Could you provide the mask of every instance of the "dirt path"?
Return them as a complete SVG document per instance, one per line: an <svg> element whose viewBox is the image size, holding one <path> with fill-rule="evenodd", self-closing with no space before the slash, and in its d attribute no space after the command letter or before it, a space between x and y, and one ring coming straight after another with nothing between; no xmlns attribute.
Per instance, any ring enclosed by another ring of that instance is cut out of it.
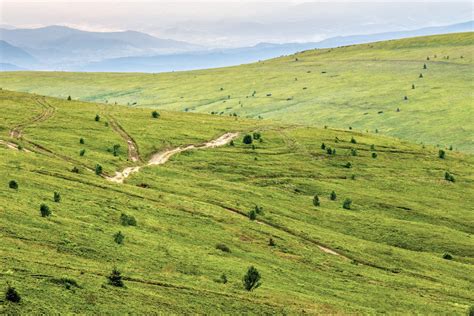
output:
<svg viewBox="0 0 474 316"><path fill-rule="evenodd" d="M27 152L31 152L30 150L23 148L24 149L20 149L18 145L14 143L6 141L0 139L0 144L5 146L10 149L17 150L19 151L20 150Z"/></svg>
<svg viewBox="0 0 474 316"><path fill-rule="evenodd" d="M11 129L9 133L10 137L18 139L22 138L22 133L24 128L30 125L38 123L46 120L51 117L54 113L56 109L45 100L41 100L39 98L34 100L43 108L43 111L37 116L25 122L19 124Z"/></svg>
<svg viewBox="0 0 474 316"><path fill-rule="evenodd" d="M166 163L172 156L181 152L190 150L197 149L213 148L225 145L238 136L238 133L226 133L218 138L202 144L198 145L190 145L167 150L154 154L145 166L160 165ZM127 177L134 173L138 172L143 166L136 166L134 167L128 167L120 172L116 172L115 177L106 177L107 180L118 183L122 183Z"/></svg>
<svg viewBox="0 0 474 316"><path fill-rule="evenodd" d="M134 140L122 127L112 116L108 115L106 115L113 130L119 134L125 141L127 143L128 149L128 159L133 162L137 162L141 160L139 155L138 146Z"/></svg>

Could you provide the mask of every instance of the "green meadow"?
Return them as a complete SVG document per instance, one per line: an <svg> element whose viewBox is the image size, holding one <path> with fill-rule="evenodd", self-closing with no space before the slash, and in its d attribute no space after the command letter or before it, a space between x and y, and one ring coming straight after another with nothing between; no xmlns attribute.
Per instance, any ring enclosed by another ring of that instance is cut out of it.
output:
<svg viewBox="0 0 474 316"><path fill-rule="evenodd" d="M411 143L373 133L282 124L238 117L161 111L159 118L152 118L150 109L65 100L3 90L0 94L1 107L0 134L0 202L0 288L14 287L21 298L20 303L7 302L2 293L0 311L6 314L154 314L158 313L239 314L465 314L473 302L472 285L474 281L473 212L474 158L469 154L448 150L441 159L438 148ZM183 145L204 143L230 131L241 133L234 141L221 147L186 151L174 156L163 165L144 167L119 185L104 178L127 166L144 165L153 153ZM261 286L251 292L244 289L242 279L250 265L261 273ZM140 160L132 163L127 156L127 137L137 144ZM121 273L124 287L112 286L107 278L115 266ZM136 225L122 225L122 213L135 219ZM49 206L51 216L41 217L40 204ZM243 142L244 135L256 133L251 145ZM126 132L126 137L113 128L112 120ZM93 173L96 164L103 166L103 174ZM20 138L10 134L14 128L21 130ZM348 209L342 208L346 199L353 201ZM10 180L15 180L19 188L9 188ZM454 177L454 182L445 179L446 171ZM54 202L54 191L60 194L60 202ZM121 243L115 241L118 231L123 236ZM121 145L115 155L111 148L116 144ZM18 151L4 144L20 146ZM254 220L248 215L257 209Z"/></svg>
<svg viewBox="0 0 474 316"><path fill-rule="evenodd" d="M311 50L288 56L241 66L195 71L154 74L128 73L11 72L0 73L0 88L35 93L63 98L70 96L76 100L164 109L177 111L198 112L226 116L235 114L240 117L269 119L286 123L347 129L351 127L360 131L368 131L401 138L412 142L429 144L474 153L474 129L471 121L474 114L473 100L474 80L472 68L473 58L474 32L404 39L343 47L332 49Z"/></svg>

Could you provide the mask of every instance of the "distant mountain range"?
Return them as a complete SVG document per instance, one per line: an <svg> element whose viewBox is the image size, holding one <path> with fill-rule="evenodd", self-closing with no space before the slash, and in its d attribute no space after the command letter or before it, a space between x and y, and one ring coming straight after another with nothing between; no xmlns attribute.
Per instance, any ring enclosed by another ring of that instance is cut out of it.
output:
<svg viewBox="0 0 474 316"><path fill-rule="evenodd" d="M88 32L61 26L52 26L35 29L0 29L0 35L1 63L28 69L123 72L158 72L188 70L219 67L243 64L290 54L300 51L318 48L327 48L409 37L462 32L471 32L473 28L473 21L463 23L406 31L381 33L365 35L342 36L329 38L319 42L274 44L270 43L263 43L250 47L207 50L203 47L189 43L166 39L160 39L147 34L133 31L117 32Z"/></svg>

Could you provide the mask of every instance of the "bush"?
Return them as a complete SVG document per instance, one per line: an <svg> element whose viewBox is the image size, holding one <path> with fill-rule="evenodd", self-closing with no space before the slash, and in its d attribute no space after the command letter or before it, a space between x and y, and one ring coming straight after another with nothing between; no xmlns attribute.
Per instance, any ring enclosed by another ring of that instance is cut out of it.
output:
<svg viewBox="0 0 474 316"><path fill-rule="evenodd" d="M243 141L244 144L252 144L252 142L253 140L251 135L248 134L244 136Z"/></svg>
<svg viewBox="0 0 474 316"><path fill-rule="evenodd" d="M326 147L325 143L322 143L321 145L321 149L324 150L326 149Z"/></svg>
<svg viewBox="0 0 474 316"><path fill-rule="evenodd" d="M377 158L377 153L374 152L371 154L372 158L375 158L373 159Z"/></svg>
<svg viewBox="0 0 474 316"><path fill-rule="evenodd" d="M276 244L274 240L272 239L274 238L269 238L269 242L268 245L273 247L277 245Z"/></svg>
<svg viewBox="0 0 474 316"><path fill-rule="evenodd" d="M231 252L230 248L228 246L224 244L217 244L215 247L215 248L224 252L229 253Z"/></svg>
<svg viewBox="0 0 474 316"><path fill-rule="evenodd" d="M69 278L61 277L63 278L54 278L50 280L53 283L64 286L67 289L71 289L72 287L81 288L82 288L77 282L76 280Z"/></svg>
<svg viewBox="0 0 474 316"><path fill-rule="evenodd" d="M347 210L351 209L352 200L348 198L346 198L343 203L343 208L345 209L349 209Z"/></svg>
<svg viewBox="0 0 474 316"><path fill-rule="evenodd" d="M81 144L85 144L85 142L84 138L80 138L79 143Z"/></svg>
<svg viewBox="0 0 474 316"><path fill-rule="evenodd" d="M452 182L455 182L455 179L453 175L448 172L445 172L445 180Z"/></svg>
<svg viewBox="0 0 474 316"><path fill-rule="evenodd" d="M137 224L137 223L136 219L132 216L128 215L124 213L122 213L120 218L122 226L136 226Z"/></svg>
<svg viewBox="0 0 474 316"><path fill-rule="evenodd" d="M427 65L425 63L423 66L423 69L427 69Z"/></svg>
<svg viewBox="0 0 474 316"><path fill-rule="evenodd" d="M318 196L319 195L315 195L313 198L313 205L316 206L320 206L320 200Z"/></svg>
<svg viewBox="0 0 474 316"><path fill-rule="evenodd" d="M257 205L255 207L255 212L260 215L263 215L264 211L263 213L263 207L261 207Z"/></svg>
<svg viewBox="0 0 474 316"><path fill-rule="evenodd" d="M419 78L423 78L423 74L421 73L420 72Z"/></svg>
<svg viewBox="0 0 474 316"><path fill-rule="evenodd" d="M85 149L81 149L79 154L80 154L81 157L85 155L86 150Z"/></svg>
<svg viewBox="0 0 474 316"><path fill-rule="evenodd" d="M18 185L17 181L13 180L12 180L10 181L9 182L9 188L12 189L16 190L18 189Z"/></svg>
<svg viewBox="0 0 474 316"><path fill-rule="evenodd" d="M331 155L332 153L332 149L329 147L328 146L326 150L327 154Z"/></svg>
<svg viewBox="0 0 474 316"><path fill-rule="evenodd" d="M117 287L124 287L124 284L122 279L121 272L115 267L114 267L111 273L107 278L110 284Z"/></svg>
<svg viewBox="0 0 474 316"><path fill-rule="evenodd" d="M357 150L355 149L351 149L351 155L353 156L357 156Z"/></svg>
<svg viewBox="0 0 474 316"><path fill-rule="evenodd" d="M351 162L347 162L344 166L346 168L352 168L352 166Z"/></svg>
<svg viewBox="0 0 474 316"><path fill-rule="evenodd" d="M258 140L261 138L261 134L258 132L254 132L253 135L253 139Z"/></svg>
<svg viewBox="0 0 474 316"><path fill-rule="evenodd" d="M249 219L251 220L255 220L257 216L257 214L255 210L251 210L248 214Z"/></svg>
<svg viewBox="0 0 474 316"><path fill-rule="evenodd" d="M151 115L152 115L152 118L159 118L160 116L160 115L157 111L153 111Z"/></svg>
<svg viewBox="0 0 474 316"><path fill-rule="evenodd" d="M371 150L375 150L375 146L373 143L370 147Z"/></svg>
<svg viewBox="0 0 474 316"><path fill-rule="evenodd" d="M71 96L68 96L67 100L70 101L72 100Z"/></svg>
<svg viewBox="0 0 474 316"><path fill-rule="evenodd" d="M247 291L251 291L259 287L262 284L258 281L262 278L260 274L255 267L252 266L248 268L248 270L243 279L243 283L244 287Z"/></svg>
<svg viewBox="0 0 474 316"><path fill-rule="evenodd" d="M53 198L54 202L59 203L61 199L60 193L58 192L54 192Z"/></svg>
<svg viewBox="0 0 474 316"><path fill-rule="evenodd" d="M442 257L444 259L448 260L452 260L453 258L454 257L450 254L451 253L445 252Z"/></svg>
<svg viewBox="0 0 474 316"><path fill-rule="evenodd" d="M235 146L234 142L232 139L229 144L231 146Z"/></svg>
<svg viewBox="0 0 474 316"><path fill-rule="evenodd" d="M49 217L51 215L51 211L49 207L45 204L41 204L40 207L40 213L42 217Z"/></svg>
<svg viewBox="0 0 474 316"><path fill-rule="evenodd" d="M445 159L446 154L444 150L440 149L439 152L439 158L441 159Z"/></svg>
<svg viewBox="0 0 474 316"><path fill-rule="evenodd" d="M350 142L354 144L358 143L357 142L354 137L351 137L351 141Z"/></svg>
<svg viewBox="0 0 474 316"><path fill-rule="evenodd" d="M14 303L18 303L21 301L21 297L14 287L8 284L5 293L5 298L6 300Z"/></svg>
<svg viewBox="0 0 474 316"><path fill-rule="evenodd" d="M222 274L220 277L220 283L226 284L228 282L228 278L227 278L226 274Z"/></svg>
<svg viewBox="0 0 474 316"><path fill-rule="evenodd" d="M332 151L332 155L336 155L336 149L333 149Z"/></svg>
<svg viewBox="0 0 474 316"><path fill-rule="evenodd" d="M114 144L116 145L113 145L112 151L114 156L118 156L119 154L120 145L118 144Z"/></svg>
<svg viewBox="0 0 474 316"><path fill-rule="evenodd" d="M73 167L71 170L71 172L75 173L79 173L79 169L77 167Z"/></svg>
<svg viewBox="0 0 474 316"><path fill-rule="evenodd" d="M125 236L120 232L122 231L120 231L115 234L114 235L114 241L118 244L123 244Z"/></svg>
<svg viewBox="0 0 474 316"><path fill-rule="evenodd" d="M100 116L97 114L96 113L95 120L96 122L100 121Z"/></svg>
<svg viewBox="0 0 474 316"><path fill-rule="evenodd" d="M412 89L415 89L415 85L413 83L412 85Z"/></svg>
<svg viewBox="0 0 474 316"><path fill-rule="evenodd" d="M330 199L334 201L335 199L336 201L337 196L335 192L336 191L332 191L330 195Z"/></svg>
<svg viewBox="0 0 474 316"><path fill-rule="evenodd" d="M95 174L97 175L101 175L103 171L103 169L101 165L100 164L96 164L95 169Z"/></svg>
<svg viewBox="0 0 474 316"><path fill-rule="evenodd" d="M474 316L474 305L471 305L468 310L467 315L470 316Z"/></svg>

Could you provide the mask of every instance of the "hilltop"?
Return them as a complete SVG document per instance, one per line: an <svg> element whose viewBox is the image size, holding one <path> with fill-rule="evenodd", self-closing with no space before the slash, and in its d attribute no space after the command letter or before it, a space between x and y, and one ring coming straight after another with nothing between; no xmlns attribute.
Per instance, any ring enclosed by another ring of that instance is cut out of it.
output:
<svg viewBox="0 0 474 316"><path fill-rule="evenodd" d="M2 90L0 94L0 231L0 288L4 289L8 281L21 296L20 304L1 302L0 312L25 314L184 313L218 314L241 313L317 314L384 313L464 314L474 299L472 289L474 271L473 232L473 155L447 150L442 155L438 148L423 146L376 134L344 129L318 128L231 116L173 112L115 105L111 94L108 104L91 103ZM78 88L87 74L56 74L33 74L32 81L38 90L46 89L37 79L58 83L57 93L62 93L73 86L59 77L77 76ZM243 288L242 278L251 265L261 273L261 286L250 293ZM125 287L112 286L107 279L115 266L121 273ZM122 182L110 181L117 171L141 167ZM106 75L93 82L104 87L102 80L117 79L122 75ZM92 83L74 92L93 95ZM150 164L158 152L161 156L160 165ZM22 74L15 74L11 84L18 84ZM135 85L133 81L120 80L122 84Z"/></svg>
<svg viewBox="0 0 474 316"><path fill-rule="evenodd" d="M241 66L195 71L154 74L122 73L9 72L0 74L0 86L6 89L36 93L64 98L71 95L74 100L114 103L180 111L208 113L225 116L234 115L241 117L270 119L284 123L310 125L320 127L326 126L394 136L410 141L470 152L474 152L474 131L471 122L474 116L472 104L473 74L472 69L474 32L403 39L329 49L309 50L293 55Z"/></svg>

